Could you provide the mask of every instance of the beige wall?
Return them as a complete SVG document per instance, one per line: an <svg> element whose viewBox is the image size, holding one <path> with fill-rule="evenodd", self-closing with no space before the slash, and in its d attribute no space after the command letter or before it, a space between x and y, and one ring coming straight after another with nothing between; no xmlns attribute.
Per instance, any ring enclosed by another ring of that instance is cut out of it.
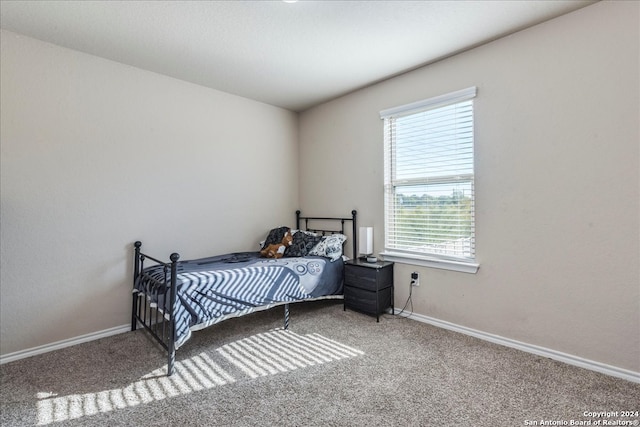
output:
<svg viewBox="0 0 640 427"><path fill-rule="evenodd" d="M306 211L358 209L361 225L374 225L376 251L383 250L383 137L380 110L476 85L479 89L475 102L477 258L481 267L476 275L396 264L396 306L402 307L408 295L410 272L421 272L421 287L413 289L413 305L416 313L470 328L640 373L640 255L639 100L640 4L636 2L602 2L494 42L359 91L300 114L300 203ZM338 155L330 161L317 161L330 153Z"/></svg>
<svg viewBox="0 0 640 427"><path fill-rule="evenodd" d="M297 137L297 114L245 99L2 31L0 64L1 126L1 213L0 348L2 355L127 324L130 317L130 304L132 243L139 238L150 254L165 258L177 250L185 259L254 247L269 227L283 223L292 224L298 200Z"/></svg>

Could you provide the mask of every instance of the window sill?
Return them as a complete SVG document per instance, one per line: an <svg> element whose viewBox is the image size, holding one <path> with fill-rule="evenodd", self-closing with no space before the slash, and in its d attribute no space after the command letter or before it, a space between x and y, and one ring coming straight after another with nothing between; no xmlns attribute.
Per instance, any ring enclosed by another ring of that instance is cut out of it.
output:
<svg viewBox="0 0 640 427"><path fill-rule="evenodd" d="M479 264L475 263L456 261L435 258L427 256L422 256L418 255L393 252L383 252L379 254L384 258L385 261L392 261L402 263L427 267L474 274L479 270Z"/></svg>

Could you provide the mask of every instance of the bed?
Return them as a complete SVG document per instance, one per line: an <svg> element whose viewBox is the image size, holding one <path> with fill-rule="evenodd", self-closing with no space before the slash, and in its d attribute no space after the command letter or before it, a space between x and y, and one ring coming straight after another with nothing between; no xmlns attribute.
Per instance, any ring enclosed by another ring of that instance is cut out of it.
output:
<svg viewBox="0 0 640 427"><path fill-rule="evenodd" d="M344 254L357 256L357 213L354 209L349 217L320 217L304 216L297 210L295 228L279 227L269 230L261 248L278 243L289 231L289 240L281 258L266 257L268 251L252 251L231 253L193 260L180 260L179 253L171 253L168 262L142 252L142 242L134 242L134 268L131 331L141 326L167 351L167 376L173 375L176 350L187 342L193 332L228 319L279 306L284 306L284 328L289 329L289 303L325 299L343 299ZM345 242L351 240L351 254L345 251ZM344 227L346 222L351 222L351 231Z"/></svg>

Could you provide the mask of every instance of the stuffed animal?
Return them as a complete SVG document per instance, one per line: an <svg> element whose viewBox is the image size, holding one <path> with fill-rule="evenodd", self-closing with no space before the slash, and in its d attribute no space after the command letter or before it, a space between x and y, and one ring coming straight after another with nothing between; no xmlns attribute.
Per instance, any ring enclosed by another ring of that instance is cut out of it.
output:
<svg viewBox="0 0 640 427"><path fill-rule="evenodd" d="M261 256L268 258L280 258L284 255L285 249L293 243L293 237L289 229L285 234L281 242L279 243L269 245L260 251Z"/></svg>

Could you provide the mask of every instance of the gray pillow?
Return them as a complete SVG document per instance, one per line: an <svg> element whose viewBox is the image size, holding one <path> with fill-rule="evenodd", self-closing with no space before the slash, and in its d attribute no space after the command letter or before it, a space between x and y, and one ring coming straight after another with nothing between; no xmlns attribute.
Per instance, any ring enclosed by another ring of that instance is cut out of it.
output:
<svg viewBox="0 0 640 427"><path fill-rule="evenodd" d="M287 257L300 257L307 256L312 249L319 243L322 238L321 236L317 236L298 231L293 236L293 241L291 245L286 248L284 256Z"/></svg>

